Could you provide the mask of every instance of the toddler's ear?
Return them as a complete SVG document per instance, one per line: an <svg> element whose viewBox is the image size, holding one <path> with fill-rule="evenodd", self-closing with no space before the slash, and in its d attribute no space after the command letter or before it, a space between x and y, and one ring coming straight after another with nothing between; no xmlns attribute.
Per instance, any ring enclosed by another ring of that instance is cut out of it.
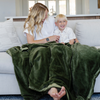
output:
<svg viewBox="0 0 100 100"><path fill-rule="evenodd" d="M57 22L55 22L56 27L57 26Z"/></svg>

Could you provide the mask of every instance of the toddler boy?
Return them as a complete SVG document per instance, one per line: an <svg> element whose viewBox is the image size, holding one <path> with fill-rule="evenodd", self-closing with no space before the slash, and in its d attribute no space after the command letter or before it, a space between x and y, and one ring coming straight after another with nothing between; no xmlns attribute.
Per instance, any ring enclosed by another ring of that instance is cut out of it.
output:
<svg viewBox="0 0 100 100"><path fill-rule="evenodd" d="M59 35L60 36L59 43L68 43L69 41L70 44L74 44L74 39L76 39L76 37L73 31L70 27L67 27L67 19L65 15L61 14L60 14L56 16L55 20L55 24L58 28L54 31L54 35Z"/></svg>

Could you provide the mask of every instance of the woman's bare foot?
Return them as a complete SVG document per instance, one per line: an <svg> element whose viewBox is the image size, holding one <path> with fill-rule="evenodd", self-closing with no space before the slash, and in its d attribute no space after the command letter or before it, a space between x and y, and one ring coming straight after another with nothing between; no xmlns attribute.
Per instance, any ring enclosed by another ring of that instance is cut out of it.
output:
<svg viewBox="0 0 100 100"><path fill-rule="evenodd" d="M65 87L61 86L63 87L61 89L59 93L56 88L51 88L48 92L48 94L52 97L53 97L54 100L59 100L66 94Z"/></svg>

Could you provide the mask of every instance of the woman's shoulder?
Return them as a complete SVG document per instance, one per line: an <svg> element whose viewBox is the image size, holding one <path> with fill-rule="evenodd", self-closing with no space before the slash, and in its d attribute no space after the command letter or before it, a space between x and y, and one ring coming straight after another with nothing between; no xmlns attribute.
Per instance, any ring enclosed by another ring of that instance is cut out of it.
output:
<svg viewBox="0 0 100 100"><path fill-rule="evenodd" d="M55 25L55 21L54 17L50 16L47 16L49 17L45 20L44 25L48 25L54 27Z"/></svg>

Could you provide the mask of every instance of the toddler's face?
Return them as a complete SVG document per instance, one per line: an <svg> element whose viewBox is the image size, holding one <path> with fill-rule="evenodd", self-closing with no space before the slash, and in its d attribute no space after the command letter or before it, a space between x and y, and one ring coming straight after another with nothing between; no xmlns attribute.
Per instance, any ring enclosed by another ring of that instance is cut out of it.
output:
<svg viewBox="0 0 100 100"><path fill-rule="evenodd" d="M55 25L59 28L59 30L63 31L65 28L67 24L67 20L63 18L60 18L56 23L55 21Z"/></svg>

